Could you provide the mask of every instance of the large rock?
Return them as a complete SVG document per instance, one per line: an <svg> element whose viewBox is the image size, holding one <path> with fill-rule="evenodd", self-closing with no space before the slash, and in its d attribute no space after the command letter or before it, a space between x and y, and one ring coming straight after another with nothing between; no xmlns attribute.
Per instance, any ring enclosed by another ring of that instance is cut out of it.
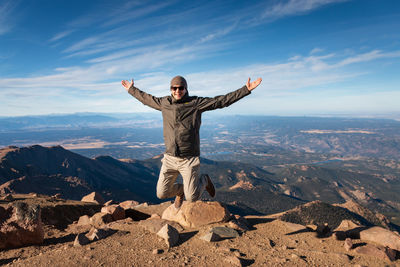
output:
<svg viewBox="0 0 400 267"><path fill-rule="evenodd" d="M391 231L381 227L375 226L364 230L360 231L359 235L361 240L373 241L374 242L398 251L400 251L400 236Z"/></svg>
<svg viewBox="0 0 400 267"><path fill-rule="evenodd" d="M104 225L113 221L111 214L99 212L99 213L94 214L90 219L90 223L95 227L100 228L104 226Z"/></svg>
<svg viewBox="0 0 400 267"><path fill-rule="evenodd" d="M41 220L41 213L39 205L30 205L22 202L18 202L9 205L6 209L0 207L0 249L5 249L18 247L35 244L43 244L44 236L43 224Z"/></svg>
<svg viewBox="0 0 400 267"><path fill-rule="evenodd" d="M390 248L381 246L375 246L370 244L366 244L368 245L358 247L354 250L358 253L376 257L385 260L390 261L394 261L396 258L396 252Z"/></svg>
<svg viewBox="0 0 400 267"><path fill-rule="evenodd" d="M184 227L189 228L193 228L198 227L209 224L221 222L226 222L230 218L230 214L228 210L221 203L217 202L203 202L205 201L187 202L185 201L179 210L176 210L173 204L164 211L162 215L162 219L164 219L177 222Z"/></svg>
<svg viewBox="0 0 400 267"><path fill-rule="evenodd" d="M89 202L98 204L103 205L104 205L105 202L103 198L100 194L96 192L92 192L92 193L85 196L80 200L83 202Z"/></svg>
<svg viewBox="0 0 400 267"><path fill-rule="evenodd" d="M101 210L101 212L111 214L112 217L114 221L119 220L125 219L125 210L121 207L117 205L113 204L115 205L104 206Z"/></svg>

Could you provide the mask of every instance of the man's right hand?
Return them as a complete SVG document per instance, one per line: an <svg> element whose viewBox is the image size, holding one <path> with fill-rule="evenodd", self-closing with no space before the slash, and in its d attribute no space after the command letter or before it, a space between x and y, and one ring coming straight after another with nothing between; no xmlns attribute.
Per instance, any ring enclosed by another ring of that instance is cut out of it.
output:
<svg viewBox="0 0 400 267"><path fill-rule="evenodd" d="M126 80L122 80L122 86L126 88L126 90L130 90L129 89L134 83L132 78L131 82L130 82Z"/></svg>

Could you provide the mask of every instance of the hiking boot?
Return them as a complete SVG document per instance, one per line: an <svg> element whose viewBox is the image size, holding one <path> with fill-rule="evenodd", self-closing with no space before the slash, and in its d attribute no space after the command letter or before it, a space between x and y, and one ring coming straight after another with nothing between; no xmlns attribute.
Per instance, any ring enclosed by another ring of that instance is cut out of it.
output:
<svg viewBox="0 0 400 267"><path fill-rule="evenodd" d="M181 194L176 196L174 203L174 205L176 209L180 209L181 205L182 206L184 199L184 193Z"/></svg>
<svg viewBox="0 0 400 267"><path fill-rule="evenodd" d="M214 197L216 193L215 188L208 174L205 174L205 176L207 180L206 190L212 198L213 197Z"/></svg>

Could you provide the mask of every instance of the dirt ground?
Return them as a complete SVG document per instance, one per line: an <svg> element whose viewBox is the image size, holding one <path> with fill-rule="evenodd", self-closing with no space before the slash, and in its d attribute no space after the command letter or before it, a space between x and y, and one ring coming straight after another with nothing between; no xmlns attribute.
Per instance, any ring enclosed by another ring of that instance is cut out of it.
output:
<svg viewBox="0 0 400 267"><path fill-rule="evenodd" d="M215 242L208 242L198 238L212 227L217 225L210 225L195 229L188 229L180 233L180 240L178 245L168 248L164 240L140 226L138 221L134 221L130 218L110 223L109 227L118 231L107 238L79 247L74 247L73 243L77 233L89 230L72 226L63 230L47 225L45 227L45 239L44 244L0 251L0 265L11 266L151 266L239 266L239 264L243 266L400 266L400 260L393 262L378 259L371 256L358 254L351 250L347 252L343 246L344 242L336 240L332 237L318 238L313 231L294 231L284 222L263 216L249 216L245 218L251 226L251 230L241 234L239 237ZM152 212L161 213L170 203L146 208ZM354 240L355 245L360 244L361 240Z"/></svg>

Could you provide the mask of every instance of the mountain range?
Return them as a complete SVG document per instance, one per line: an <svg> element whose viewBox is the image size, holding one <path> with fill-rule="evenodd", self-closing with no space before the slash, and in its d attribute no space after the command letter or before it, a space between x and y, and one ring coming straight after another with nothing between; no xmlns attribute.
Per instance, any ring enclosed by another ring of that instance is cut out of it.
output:
<svg viewBox="0 0 400 267"><path fill-rule="evenodd" d="M374 211L388 215L395 223L399 217L400 200L399 191L399 182L361 173L327 168L314 165L298 165L281 168L276 172L269 172L264 169L248 163L224 161L217 161L201 158L201 172L210 174L217 189L217 195L216 200L226 203L231 209L238 213L257 214L268 214L284 211L309 201L320 200L329 203L343 203L347 201L354 201ZM146 160L124 159L116 159L109 156L101 156L91 159L65 149L61 146L47 147L36 145L27 147L9 147L0 149L0 194L36 192L40 194L53 195L61 192L63 198L79 200L85 195L93 191L100 192L107 200L111 199L119 201L130 199L134 199L140 202L161 203L156 197L155 191L162 154ZM204 193L203 198L209 197Z"/></svg>

